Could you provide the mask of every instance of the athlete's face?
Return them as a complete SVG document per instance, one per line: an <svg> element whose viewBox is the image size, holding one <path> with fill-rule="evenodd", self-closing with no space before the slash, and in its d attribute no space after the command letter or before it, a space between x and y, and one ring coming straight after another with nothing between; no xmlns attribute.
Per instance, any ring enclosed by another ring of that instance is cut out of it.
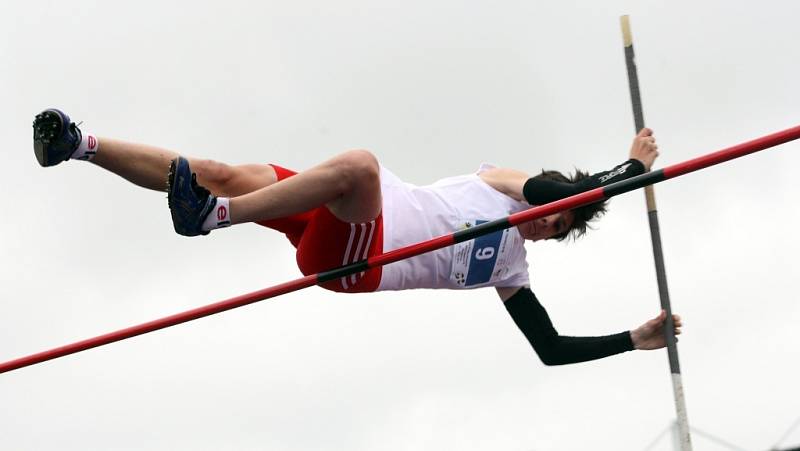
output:
<svg viewBox="0 0 800 451"><path fill-rule="evenodd" d="M517 226L518 229L523 238L534 241L551 238L556 235L566 232L571 226L574 219L574 212L568 211L551 215L521 224Z"/></svg>

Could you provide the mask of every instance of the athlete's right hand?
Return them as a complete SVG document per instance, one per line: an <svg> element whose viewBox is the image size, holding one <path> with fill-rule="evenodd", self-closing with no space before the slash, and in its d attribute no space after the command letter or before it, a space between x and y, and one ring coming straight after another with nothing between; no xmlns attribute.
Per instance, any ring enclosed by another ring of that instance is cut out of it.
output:
<svg viewBox="0 0 800 451"><path fill-rule="evenodd" d="M643 163L646 171L650 171L652 165L659 154L657 150L658 146L656 145L652 130L648 128L643 128L636 136L631 147L629 158L638 160Z"/></svg>
<svg viewBox="0 0 800 451"><path fill-rule="evenodd" d="M662 310L658 316L646 322L638 328L630 331L631 339L635 349L644 350L652 350L662 348L666 346L666 339L664 335L664 331L667 317L666 311ZM682 321L679 315L673 314L673 332L675 336L681 334Z"/></svg>

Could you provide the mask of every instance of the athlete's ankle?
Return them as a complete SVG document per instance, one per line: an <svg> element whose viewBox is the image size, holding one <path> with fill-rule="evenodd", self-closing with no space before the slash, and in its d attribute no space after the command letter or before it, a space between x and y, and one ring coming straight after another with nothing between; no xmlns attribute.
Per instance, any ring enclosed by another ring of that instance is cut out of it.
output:
<svg viewBox="0 0 800 451"><path fill-rule="evenodd" d="M95 135L84 132L80 143L77 148L70 157L72 159L87 161L91 161L96 154L99 148L99 142Z"/></svg>
<svg viewBox="0 0 800 451"><path fill-rule="evenodd" d="M230 215L230 198L224 197L217 197L215 205L204 221L201 227L203 232L207 232L219 228L231 226Z"/></svg>

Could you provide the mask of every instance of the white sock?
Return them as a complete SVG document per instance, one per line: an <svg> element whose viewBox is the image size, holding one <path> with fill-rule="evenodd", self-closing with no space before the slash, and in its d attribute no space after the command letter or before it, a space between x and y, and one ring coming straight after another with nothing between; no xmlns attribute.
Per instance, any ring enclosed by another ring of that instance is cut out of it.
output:
<svg viewBox="0 0 800 451"><path fill-rule="evenodd" d="M202 225L202 231L209 231L219 228L231 226L230 217L230 198L224 197L218 197L215 206L209 214Z"/></svg>
<svg viewBox="0 0 800 451"><path fill-rule="evenodd" d="M87 133L82 133L82 139L78 147L71 156L72 159L87 161L90 161L94 157L98 150L99 144L95 135Z"/></svg>

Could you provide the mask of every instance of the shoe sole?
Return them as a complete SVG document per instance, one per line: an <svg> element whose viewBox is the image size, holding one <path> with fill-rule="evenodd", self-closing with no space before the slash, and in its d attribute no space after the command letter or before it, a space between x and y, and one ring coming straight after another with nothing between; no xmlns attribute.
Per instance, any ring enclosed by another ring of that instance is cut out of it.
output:
<svg viewBox="0 0 800 451"><path fill-rule="evenodd" d="M166 185L168 197L168 204L169 208L172 208L172 203L174 181L176 172L177 159L173 159L170 165L167 178L167 185Z"/></svg>
<svg viewBox="0 0 800 451"><path fill-rule="evenodd" d="M209 232L200 230L190 232L183 228L179 229L176 224L175 210L180 208L187 209L187 207L179 205L176 205L174 197L175 187L177 172L178 158L172 160L170 166L167 178L167 190L168 206L171 212L173 221L173 225L175 228L175 232L181 235L186 236L208 235ZM207 201L206 204L203 208L200 213L203 218L208 215L215 204L216 200L210 204L210 209ZM208 210L203 216L202 212L208 208ZM195 175L190 172L190 174Z"/></svg>
<svg viewBox="0 0 800 451"><path fill-rule="evenodd" d="M63 130L64 124L61 116L53 110L47 110L35 116L34 127L34 147L35 155L40 165L44 167L48 165L48 147L55 138L60 135Z"/></svg>

